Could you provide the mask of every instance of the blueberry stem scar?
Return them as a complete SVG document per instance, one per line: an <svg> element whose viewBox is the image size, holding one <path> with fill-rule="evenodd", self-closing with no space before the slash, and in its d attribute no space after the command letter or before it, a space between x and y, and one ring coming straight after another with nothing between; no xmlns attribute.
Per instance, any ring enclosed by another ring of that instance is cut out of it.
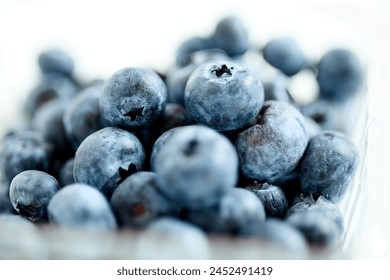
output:
<svg viewBox="0 0 390 280"><path fill-rule="evenodd" d="M224 74L228 74L226 75L232 76L231 69L235 69L232 67L230 69L225 65L227 64L223 64L222 67L212 70L211 72L215 72L215 75L218 77L220 77Z"/></svg>
<svg viewBox="0 0 390 280"><path fill-rule="evenodd" d="M130 117L131 121L135 121L136 120L138 116L143 116L143 111L145 107L143 106L144 107L137 108L128 112L123 115L126 116Z"/></svg>

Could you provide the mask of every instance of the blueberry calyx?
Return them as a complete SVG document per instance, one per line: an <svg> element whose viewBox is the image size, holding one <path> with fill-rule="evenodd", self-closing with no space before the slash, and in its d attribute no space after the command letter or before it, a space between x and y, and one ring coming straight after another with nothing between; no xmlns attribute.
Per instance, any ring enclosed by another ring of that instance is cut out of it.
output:
<svg viewBox="0 0 390 280"><path fill-rule="evenodd" d="M123 115L126 116L130 117L131 122L136 120L138 116L143 116L143 113L145 106L142 107L138 108L135 108L135 109L128 112Z"/></svg>
<svg viewBox="0 0 390 280"><path fill-rule="evenodd" d="M127 169L125 169L121 167L120 166L118 170L119 176L120 178L116 181L116 185L118 185L122 183L126 178L135 173L138 172L138 167L134 163L130 163L130 164Z"/></svg>
<svg viewBox="0 0 390 280"><path fill-rule="evenodd" d="M186 156L190 156L194 154L197 148L197 147L199 144L198 140L194 139L193 139L189 141L183 152Z"/></svg>
<svg viewBox="0 0 390 280"><path fill-rule="evenodd" d="M228 74L226 75L232 76L232 74L231 70L232 70L235 68L233 67L228 68L226 65L227 64L223 64L222 66L218 68L211 71L211 72L215 72L215 75L219 78L220 76L221 78L223 74Z"/></svg>

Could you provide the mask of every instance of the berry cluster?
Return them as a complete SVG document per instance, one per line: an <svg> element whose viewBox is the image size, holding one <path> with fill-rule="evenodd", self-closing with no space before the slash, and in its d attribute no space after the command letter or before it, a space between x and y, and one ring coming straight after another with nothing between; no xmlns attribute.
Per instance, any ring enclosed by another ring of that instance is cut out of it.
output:
<svg viewBox="0 0 390 280"><path fill-rule="evenodd" d="M362 68L356 56L348 50L338 49L329 51L317 62L311 61L293 38L275 38L260 48L250 43L248 29L238 17L227 17L218 22L213 35L206 37L197 36L184 41L178 49L175 65L163 74L144 67L129 67L119 70L104 81L97 80L82 84L74 74L74 60L62 50L47 50L40 55L38 61L43 76L37 87L30 92L25 103L26 123L11 129L2 138L0 161L0 213L17 214L35 223L106 230L121 228L142 229L146 232L165 232L182 241L181 250L186 251L190 247L207 250L206 233L258 238L290 250L304 252L312 248L332 247L342 240L344 232L344 218L336 204L344 197L356 170L358 162L358 151L349 138L335 127L330 107L355 97L363 78ZM288 91L289 79L303 70L308 70L318 79L319 98L308 104L299 104ZM277 73L273 80L262 80L260 60ZM243 59L249 52L253 54L251 62ZM258 62L260 74L252 69Z"/></svg>

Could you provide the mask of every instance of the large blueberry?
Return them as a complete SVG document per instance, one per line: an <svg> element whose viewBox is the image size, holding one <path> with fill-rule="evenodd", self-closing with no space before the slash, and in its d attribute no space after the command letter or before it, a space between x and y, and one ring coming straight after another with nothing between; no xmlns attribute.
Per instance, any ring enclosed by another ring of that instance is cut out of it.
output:
<svg viewBox="0 0 390 280"><path fill-rule="evenodd" d="M144 149L138 138L131 133L119 128L107 127L93 133L84 140L76 151L74 162L74 178L76 183L83 183L95 187L109 197L117 185L130 175L135 172L142 169L145 158L145 154Z"/></svg>
<svg viewBox="0 0 390 280"><path fill-rule="evenodd" d="M200 65L191 75L186 85L185 94L185 105L188 112L193 119L200 123L211 127L219 131L226 131L241 128L253 121L259 113L264 101L264 93L261 81L249 71L240 65L230 61L220 62L210 62Z"/></svg>
<svg viewBox="0 0 390 280"><path fill-rule="evenodd" d="M298 44L294 39L289 37L270 40L264 47L263 50L263 55L265 60L270 64L284 73L285 75L290 76L294 75L307 65L307 61L303 53Z"/></svg>
<svg viewBox="0 0 390 280"><path fill-rule="evenodd" d="M175 212L175 204L174 204L162 194L156 182L156 174L153 172L137 172L124 180L115 190L110 200L110 204L115 214L120 225L126 227L143 227L160 216L171 215Z"/></svg>
<svg viewBox="0 0 390 280"><path fill-rule="evenodd" d="M334 131L324 131L310 140L307 150L302 160L300 167L300 180L302 192L307 195L313 194L316 195L321 195L333 202L337 202L341 200L346 192L356 170L358 162L358 151L353 142L342 133Z"/></svg>
<svg viewBox="0 0 390 280"><path fill-rule="evenodd" d="M317 71L317 78L320 89L320 95L325 99L335 101L343 101L355 95L362 84L363 76L363 71L362 66L355 54L348 50L342 49L336 49L328 52L323 56L318 64Z"/></svg>
<svg viewBox="0 0 390 280"><path fill-rule="evenodd" d="M212 207L187 212L186 218L191 222L210 232L217 233L237 233L242 228L251 223L260 223L264 221L265 217L264 207L261 201L252 193L246 189L238 188L232 188L221 197L217 204Z"/></svg>
<svg viewBox="0 0 390 280"><path fill-rule="evenodd" d="M117 227L114 215L106 198L96 188L83 184L73 184L65 187L58 191L51 199L48 206L48 214L49 222L61 226L87 228L97 230L109 230L114 229Z"/></svg>
<svg viewBox="0 0 390 280"><path fill-rule="evenodd" d="M227 138L210 128L198 125L181 127L166 143L158 155L155 168L162 191L179 204L189 208L203 208L217 203L221 195L236 185L238 174L238 158L234 148Z"/></svg>
<svg viewBox="0 0 390 280"><path fill-rule="evenodd" d="M99 100L103 124L107 126L115 126L125 128L136 128L145 127L153 123L163 112L167 99L167 89L165 83L156 72L146 68L132 67L128 67L120 70L113 74L106 82Z"/></svg>
<svg viewBox="0 0 390 280"><path fill-rule="evenodd" d="M216 28L212 37L213 42L216 48L219 48L225 51L230 56L236 56L244 54L249 48L249 36L247 28L244 23L240 18L232 16L228 16L220 20L217 24Z"/></svg>
<svg viewBox="0 0 390 280"><path fill-rule="evenodd" d="M294 170L303 155L308 143L308 137L305 124L305 120L300 112L290 104L280 101L266 101L258 117L256 124L238 134L235 145L240 159L240 165L242 173L246 176L253 179L273 181Z"/></svg>
<svg viewBox="0 0 390 280"><path fill-rule="evenodd" d="M67 138L75 151L85 138L94 132L102 128L100 117L99 97L100 97L102 90L102 83L97 84L89 87L80 92L77 96L72 99L66 109L63 116L63 122Z"/></svg>
<svg viewBox="0 0 390 280"><path fill-rule="evenodd" d="M35 170L28 170L22 172L15 176L11 182L9 193L10 199L15 210L22 216L27 218L32 221L41 221L47 219L47 207L50 200L58 190L60 186L56 179L52 176L44 172Z"/></svg>

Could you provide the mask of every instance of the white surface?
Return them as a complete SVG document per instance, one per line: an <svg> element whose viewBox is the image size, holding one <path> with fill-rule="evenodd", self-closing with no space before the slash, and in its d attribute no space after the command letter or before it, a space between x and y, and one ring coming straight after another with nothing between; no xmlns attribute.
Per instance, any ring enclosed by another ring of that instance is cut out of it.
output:
<svg viewBox="0 0 390 280"><path fill-rule="evenodd" d="M315 59L331 47L341 46L349 48L357 53L366 65L368 93L368 115L367 122L370 126L368 133L367 159L358 178L361 191L356 200L358 206L344 206L351 218L349 237L345 244L345 250L354 258L390 258L390 191L389 174L390 156L389 119L390 91L387 85L389 73L385 63L389 61L390 39L390 25L388 17L390 13L390 2L385 0L357 0L285 1L278 0L270 1L205 0L191 1L153 1L149 0L137 1L113 0L102 1L0 0L0 133L20 120L22 103L29 90L37 83L39 75L36 59L38 54L46 48L59 46L70 52L76 61L76 74L83 79L106 78L119 69L126 66L148 66L164 72L174 61L174 54L178 45L182 40L195 35L207 36L212 32L218 19L225 15L234 14L242 17L248 25L252 42L262 44L272 37L283 35L293 35L302 45L306 53ZM358 129L354 138L357 143L361 140L362 131Z"/></svg>

